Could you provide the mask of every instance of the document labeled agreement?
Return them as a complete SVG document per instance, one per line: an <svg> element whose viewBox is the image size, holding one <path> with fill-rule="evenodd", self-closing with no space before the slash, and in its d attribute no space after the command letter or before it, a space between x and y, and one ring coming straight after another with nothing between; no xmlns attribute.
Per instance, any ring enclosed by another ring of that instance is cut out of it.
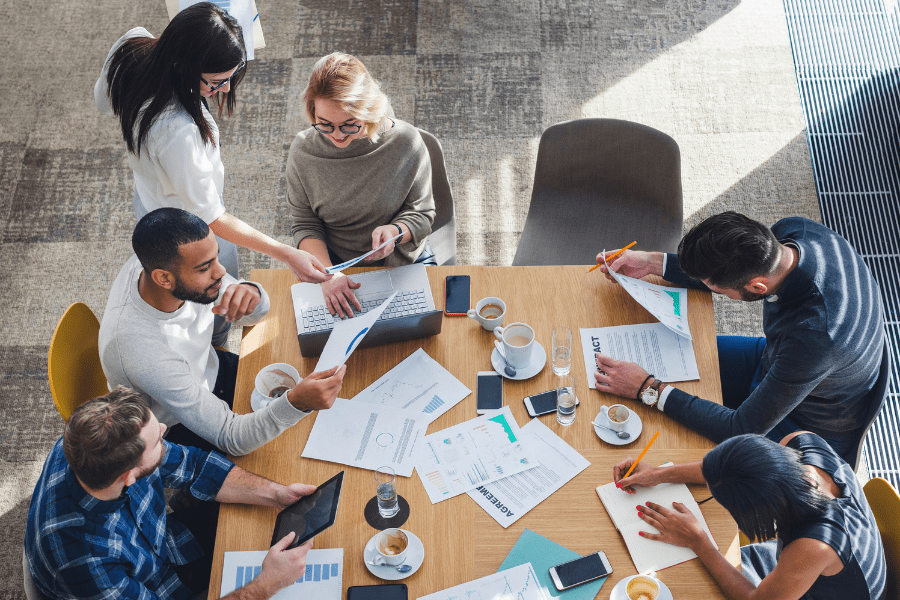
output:
<svg viewBox="0 0 900 600"><path fill-rule="evenodd" d="M416 445L422 441L428 420L416 411L385 407L338 398L330 409L319 411L301 457L327 461L372 470L382 466L391 466L397 475L408 477L412 475Z"/></svg>
<svg viewBox="0 0 900 600"><path fill-rule="evenodd" d="M521 438L537 458L539 466L476 488L467 492L476 502L502 526L506 528L565 484L590 465L588 461L540 421L535 418L520 429Z"/></svg>

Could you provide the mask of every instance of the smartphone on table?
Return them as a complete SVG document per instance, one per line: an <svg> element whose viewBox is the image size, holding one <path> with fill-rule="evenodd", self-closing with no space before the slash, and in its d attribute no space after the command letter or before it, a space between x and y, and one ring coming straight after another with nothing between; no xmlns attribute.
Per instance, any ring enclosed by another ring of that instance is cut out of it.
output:
<svg viewBox="0 0 900 600"><path fill-rule="evenodd" d="M459 316L466 315L470 307L470 277L467 275L451 275L446 277L445 282L445 304L444 313L449 316Z"/></svg>
<svg viewBox="0 0 900 600"><path fill-rule="evenodd" d="M477 373L476 408L476 412L479 414L500 410L503 406L503 379L496 371L483 371Z"/></svg>
<svg viewBox="0 0 900 600"><path fill-rule="evenodd" d="M558 591L562 591L570 588L611 574L613 570L605 553L601 551L549 568L549 573Z"/></svg>
<svg viewBox="0 0 900 600"><path fill-rule="evenodd" d="M557 408L557 393L555 389L535 395L524 397L524 403L528 413L531 417L535 417L556 412ZM576 407L579 403L576 398Z"/></svg>

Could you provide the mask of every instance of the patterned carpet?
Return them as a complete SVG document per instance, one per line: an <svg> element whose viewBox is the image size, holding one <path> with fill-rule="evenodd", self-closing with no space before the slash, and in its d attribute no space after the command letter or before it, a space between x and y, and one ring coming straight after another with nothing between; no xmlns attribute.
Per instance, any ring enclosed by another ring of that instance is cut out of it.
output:
<svg viewBox="0 0 900 600"><path fill-rule="evenodd" d="M220 122L226 177L226 205L232 213L287 242L284 159L294 133L305 126L299 99L313 61L336 49L358 55L391 96L397 116L434 133L443 143L458 214L458 260L465 264L510 265L527 211L539 137L543 129L560 120L598 116L634 120L672 134L682 149L686 224L725 209L737 209L769 224L786 215L819 216L781 0L474 0L452 1L430 0L258 0L267 45L248 68L234 118ZM158 35L167 23L164 3L127 0L36 0L0 5L0 45L6 52L0 67L0 302L0 415L0 558L18 565L29 497L47 451L60 434L62 423L52 403L46 378L47 346L57 320L71 302L82 300L101 316L111 282L128 256L133 225L132 182L116 121L95 111L91 90L110 45L130 27L141 25ZM758 333L758 306L717 303L719 333ZM0 598L23 598L19 576L0 579ZM243 269L274 266L266 256L241 255Z"/></svg>

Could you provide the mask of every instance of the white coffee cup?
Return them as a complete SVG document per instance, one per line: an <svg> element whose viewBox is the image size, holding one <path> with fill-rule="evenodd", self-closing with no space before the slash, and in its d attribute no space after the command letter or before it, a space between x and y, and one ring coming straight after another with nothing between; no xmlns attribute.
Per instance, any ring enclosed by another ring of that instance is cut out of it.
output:
<svg viewBox="0 0 900 600"><path fill-rule="evenodd" d="M492 331L497 327L502 326L507 309L503 300L495 297L488 297L479 301L474 309L467 310L467 316L478 321L485 330ZM498 316L496 309L492 311L486 316L481 315L483 311L491 310L492 307L498 307L500 311Z"/></svg>
<svg viewBox="0 0 900 600"><path fill-rule="evenodd" d="M257 375L255 379L255 391L268 401L272 400L279 397L288 390L293 389L301 380L300 374L292 365L285 363L274 363L263 368Z"/></svg>
<svg viewBox="0 0 900 600"><path fill-rule="evenodd" d="M504 328L499 326L493 330L494 335L503 343L505 357L508 364L514 368L518 369L522 369L530 365L535 336L533 329L528 325L524 323L513 323Z"/></svg>
<svg viewBox="0 0 900 600"><path fill-rule="evenodd" d="M625 405L617 404L609 407L603 405L600 412L603 418L607 422L609 428L620 432L626 429L631 414L629 409Z"/></svg>
<svg viewBox="0 0 900 600"><path fill-rule="evenodd" d="M399 565L404 563L406 559L409 546L409 538L400 528L390 528L384 530L375 537L375 549L376 553L373 558L373 562L378 565Z"/></svg>

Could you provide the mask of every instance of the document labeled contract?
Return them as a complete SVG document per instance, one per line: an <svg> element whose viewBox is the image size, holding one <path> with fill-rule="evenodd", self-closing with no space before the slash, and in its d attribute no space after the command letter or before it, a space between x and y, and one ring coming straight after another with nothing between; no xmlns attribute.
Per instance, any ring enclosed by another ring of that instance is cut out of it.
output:
<svg viewBox="0 0 900 600"><path fill-rule="evenodd" d="M512 568L435 593L419 597L418 600L549 600L530 562Z"/></svg>
<svg viewBox="0 0 900 600"><path fill-rule="evenodd" d="M416 459L416 470L433 504L476 488L481 485L536 467L538 463L533 452L522 440L520 430L507 405L500 410L429 435L424 438Z"/></svg>
<svg viewBox="0 0 900 600"><path fill-rule="evenodd" d="M597 369L595 353L599 352L618 360L630 361L636 363L663 382L674 382L695 380L699 379L699 372L691 340L677 334L659 322L648 324L628 325L600 328L580 329L581 340L589 387L596 389L594 373Z"/></svg>
<svg viewBox="0 0 900 600"><path fill-rule="evenodd" d="M305 572L293 583L272 596L272 600L288 600L296 598L315 598L319 600L340 600L342 595L343 548L335 549L312 549L307 554ZM238 552L225 552L222 573L221 593L223 597L248 584L261 573L263 561L268 551L240 551Z"/></svg>
<svg viewBox="0 0 900 600"><path fill-rule="evenodd" d="M323 349L314 371L322 371L343 365L352 353L359 345L386 308L398 293L394 292L377 307L359 316L342 320L336 320L332 331Z"/></svg>
<svg viewBox="0 0 900 600"><path fill-rule="evenodd" d="M427 425L449 410L472 392L466 386L420 348L356 396L352 400L396 408L407 409L420 412L423 422Z"/></svg>
<svg viewBox="0 0 900 600"><path fill-rule="evenodd" d="M414 467L416 446L421 442L427 427L427 421L420 413L410 410L385 407L338 398L330 409L319 411L305 447L300 456L372 470L382 466L391 466L397 475L411 477Z"/></svg>
<svg viewBox="0 0 900 600"><path fill-rule="evenodd" d="M590 465L588 461L540 421L534 419L520 429L521 438L537 458L538 466L476 488L467 492L476 502L502 526L506 528L565 484Z"/></svg>

